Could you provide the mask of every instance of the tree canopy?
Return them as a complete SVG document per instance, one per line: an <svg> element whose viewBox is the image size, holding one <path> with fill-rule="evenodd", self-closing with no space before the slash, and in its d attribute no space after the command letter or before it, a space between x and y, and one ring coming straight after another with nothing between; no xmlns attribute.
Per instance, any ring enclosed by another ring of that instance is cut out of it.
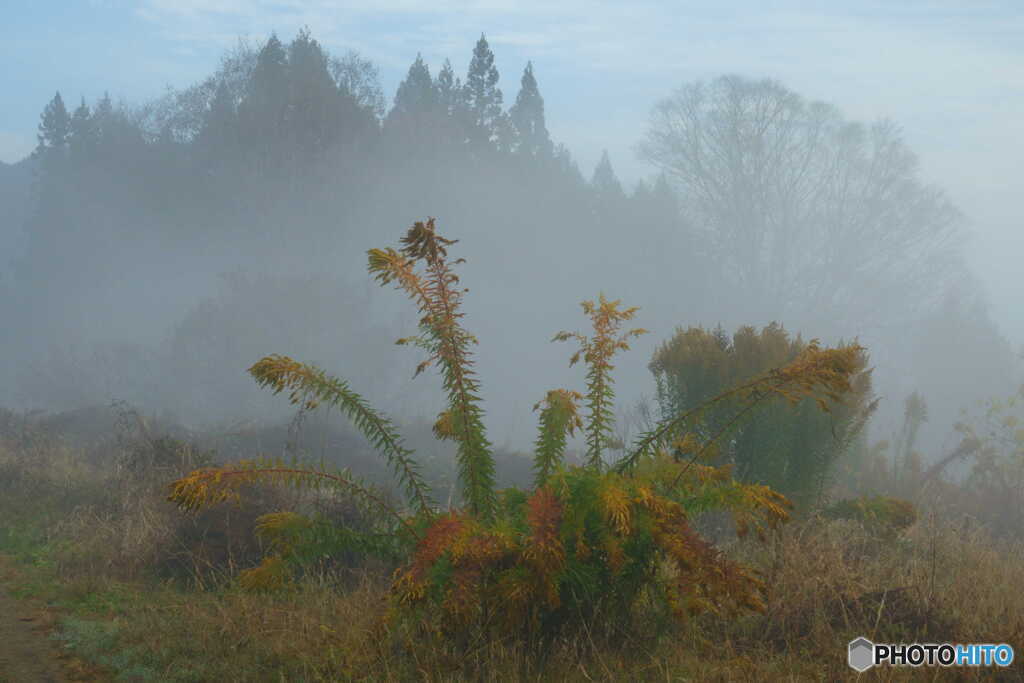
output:
<svg viewBox="0 0 1024 683"><path fill-rule="evenodd" d="M917 158L905 144L900 129L888 120L869 125L847 121L830 105L806 100L774 80L724 76L713 81L685 84L655 106L639 153L662 169L679 191L687 221L703 234L711 257L717 261L724 285L732 286L753 311L767 311L772 318L789 320L801 311L837 311L862 325L882 324L907 314L906 303L925 309L941 290L935 286L956 270L955 247L963 219L944 193L920 179Z"/></svg>

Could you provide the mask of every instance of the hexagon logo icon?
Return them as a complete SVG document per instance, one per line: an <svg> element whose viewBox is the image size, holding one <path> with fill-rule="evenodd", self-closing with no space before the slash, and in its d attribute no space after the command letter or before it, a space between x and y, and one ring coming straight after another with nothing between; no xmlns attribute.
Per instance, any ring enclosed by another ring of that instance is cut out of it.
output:
<svg viewBox="0 0 1024 683"><path fill-rule="evenodd" d="M873 656L874 648L874 644L870 641L863 637L859 637L849 643L848 648L848 665L859 673L863 673L874 665Z"/></svg>

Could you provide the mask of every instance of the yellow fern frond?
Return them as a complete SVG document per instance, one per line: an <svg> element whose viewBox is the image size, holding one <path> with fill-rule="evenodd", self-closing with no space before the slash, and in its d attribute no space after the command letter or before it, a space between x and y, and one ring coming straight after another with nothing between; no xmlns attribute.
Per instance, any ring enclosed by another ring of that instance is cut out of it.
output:
<svg viewBox="0 0 1024 683"><path fill-rule="evenodd" d="M345 472L329 472L317 469L306 469L285 466L281 461L243 461L234 464L196 470L171 483L167 500L175 503L183 510L194 511L225 502L240 502L240 489L246 486L261 483L302 487L314 485L318 481L325 481L366 501L382 512L391 516L414 538L420 536L407 520L378 494L371 489L353 480Z"/></svg>
<svg viewBox="0 0 1024 683"><path fill-rule="evenodd" d="M434 436L440 440L454 440L456 437L455 425L451 411L442 411L439 415L432 429Z"/></svg>
<svg viewBox="0 0 1024 683"><path fill-rule="evenodd" d="M631 500L628 492L622 487L621 483L611 479L613 475L609 475L609 479L605 481L600 490L600 503L606 518L617 532L623 536L628 536L631 530Z"/></svg>
<svg viewBox="0 0 1024 683"><path fill-rule="evenodd" d="M579 415L577 403L583 396L577 392L561 389L548 391L544 400L534 405L534 410L541 410L539 432L535 445L534 469L536 486L543 486L562 461L568 436L574 435L577 429L583 429L582 421Z"/></svg>
<svg viewBox="0 0 1024 683"><path fill-rule="evenodd" d="M603 464L602 453L609 445L612 435L614 390L611 372L614 368L611 361L616 352L629 349L628 339L645 334L646 330L638 328L620 333L622 323L632 319L640 308L635 307L619 310L620 300L609 300L601 293L598 302L584 301L581 305L585 314L590 317L594 336L589 337L577 332L557 332L552 341L578 340L581 348L573 354L570 360L570 366L574 365L582 358L588 367L587 378L587 403L589 411L586 430L587 452L586 456L589 467L600 468Z"/></svg>

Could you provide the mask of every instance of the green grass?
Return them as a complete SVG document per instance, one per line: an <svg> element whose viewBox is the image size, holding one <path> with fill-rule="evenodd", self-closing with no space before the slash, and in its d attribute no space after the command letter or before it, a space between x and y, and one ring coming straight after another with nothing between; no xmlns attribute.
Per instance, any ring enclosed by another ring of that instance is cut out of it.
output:
<svg viewBox="0 0 1024 683"><path fill-rule="evenodd" d="M855 521L812 520L793 524L768 547L747 541L726 548L732 556L761 569L770 589L769 614L730 619L706 615L674 628L658 640L628 633L602 640L599 624L579 638L555 642L543 658L512 640L479 641L461 650L406 622L386 622L390 576L370 569L331 583L331 576L311 575L283 592L259 594L239 591L227 569L201 584L163 578L148 558L161 557L154 546L170 542L159 486L131 489L97 485L103 472L93 471L77 495L34 495L33 485L0 486L0 553L9 558L4 587L18 597L40 601L59 615L56 639L70 653L108 672L109 679L130 681L561 680L765 681L846 680L845 644L855 636L1009 643L1024 653L1024 546L997 546L982 535L935 522L927 515L895 541L875 538ZM909 586L917 598L883 607L866 600L875 592ZM34 476L68 482L64 457L35 463ZM935 680L979 680L992 671L933 670L926 673ZM89 514L82 505L111 510L111 500L88 500L99 494L119 496L130 514ZM878 670L861 677L864 681L911 680L922 671ZM1022 679L1019 663L1005 675Z"/></svg>

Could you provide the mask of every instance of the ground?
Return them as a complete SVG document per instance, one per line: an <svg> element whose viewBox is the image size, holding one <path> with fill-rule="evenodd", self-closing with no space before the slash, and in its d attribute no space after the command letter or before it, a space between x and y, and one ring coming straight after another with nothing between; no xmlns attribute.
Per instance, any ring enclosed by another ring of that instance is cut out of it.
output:
<svg viewBox="0 0 1024 683"><path fill-rule="evenodd" d="M55 628L56 614L37 602L17 599L11 595L10 588L15 578L15 570L10 562L0 555L0 683L57 683L101 680L80 670L78 663L68 658L58 643L49 636Z"/></svg>

